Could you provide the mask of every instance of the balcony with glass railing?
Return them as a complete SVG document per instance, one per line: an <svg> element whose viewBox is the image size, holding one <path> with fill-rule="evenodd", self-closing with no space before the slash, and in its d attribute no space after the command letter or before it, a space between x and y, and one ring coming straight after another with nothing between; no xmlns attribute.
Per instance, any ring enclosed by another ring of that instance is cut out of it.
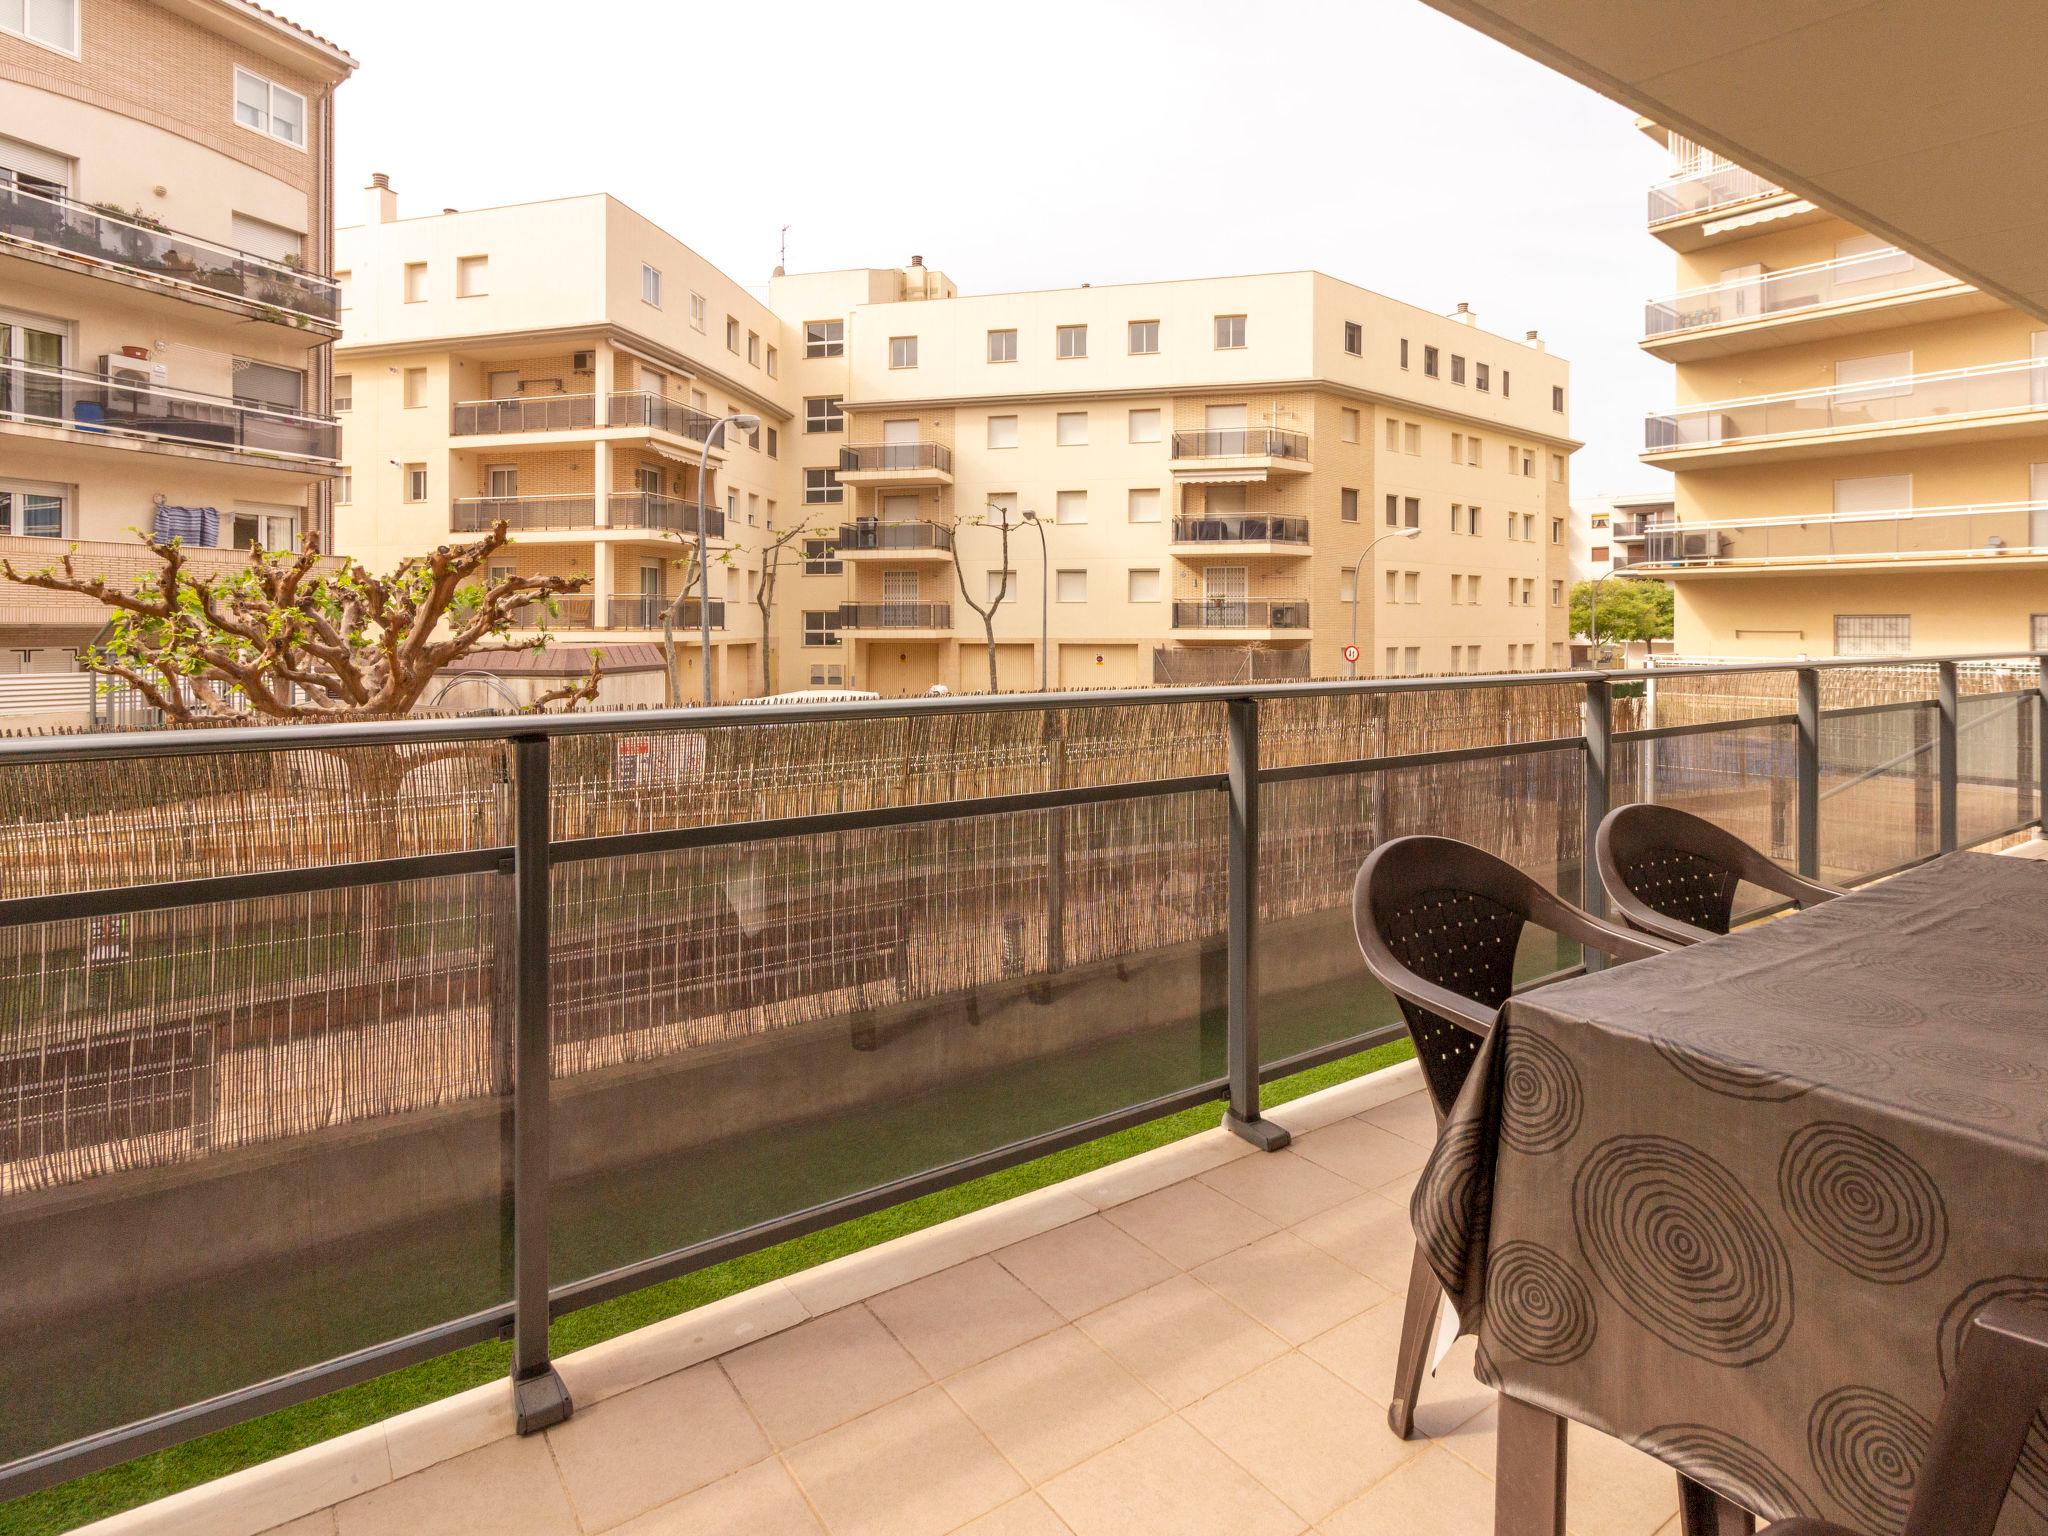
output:
<svg viewBox="0 0 2048 1536"><path fill-rule="evenodd" d="M168 228L146 216L83 202L58 193L15 183L0 186L0 241L28 247L172 291L230 302L254 314L295 326L311 326L330 332L338 326L338 286L332 278Z"/></svg>
<svg viewBox="0 0 2048 1536"><path fill-rule="evenodd" d="M918 631L950 632L952 625L952 606L947 602L884 601L844 603L840 609L840 628L847 630L871 630L891 632Z"/></svg>
<svg viewBox="0 0 2048 1536"><path fill-rule="evenodd" d="M1219 553L1242 552L1246 546L1266 547L1283 546L1280 552L1307 555L1310 536L1309 521L1306 517L1256 514L1217 514L1175 517L1173 524L1173 540L1176 554L1185 556L1213 548Z"/></svg>
<svg viewBox="0 0 2048 1536"><path fill-rule="evenodd" d="M613 392L608 398L609 424L614 427L644 427L700 443L707 442L721 418L655 392L642 390Z"/></svg>
<svg viewBox="0 0 2048 1536"><path fill-rule="evenodd" d="M1747 324L1791 322L1820 312L1952 288L1973 291L1936 267L1901 249L1886 248L1688 290L1645 304L1644 345L1654 348L1696 331ZM1878 323L1896 323L1892 316L1881 316Z"/></svg>
<svg viewBox="0 0 2048 1536"><path fill-rule="evenodd" d="M1175 431L1172 436L1171 453L1177 469L1218 461L1252 461L1269 469L1308 470L1310 457L1310 439L1307 434L1268 427Z"/></svg>
<svg viewBox="0 0 2048 1536"><path fill-rule="evenodd" d="M1784 194L1785 189L1763 177L1740 166L1719 163L1651 186L1648 191L1648 223L1653 227L1687 218L1697 217L1736 204Z"/></svg>
<svg viewBox="0 0 2048 1536"><path fill-rule="evenodd" d="M619 391L602 397L605 409L600 421L600 397L594 394L552 394L457 402L452 409L451 434L457 436L514 435L624 428L643 428L699 443L705 442L720 418L650 391Z"/></svg>
<svg viewBox="0 0 2048 1536"><path fill-rule="evenodd" d="M660 630L669 611L675 610L677 632L702 629L702 600L692 597L678 600L666 595L631 594L602 599L586 594L554 598L554 613L550 616L540 604L534 605L530 627L557 630ZM709 601L711 628L722 631L726 625L726 602L720 598Z"/></svg>
<svg viewBox="0 0 2048 1536"><path fill-rule="evenodd" d="M879 553L894 558L926 556L949 559L954 545L953 530L940 524L923 521L900 522L862 520L839 525L835 548L841 557L853 557Z"/></svg>
<svg viewBox="0 0 2048 1536"><path fill-rule="evenodd" d="M280 462L296 469L335 466L340 432L335 420L249 400L151 384L119 381L75 370L0 359L0 431L17 426L61 429L83 443L134 442L184 449L208 450L253 463Z"/></svg>
<svg viewBox="0 0 2048 1536"><path fill-rule="evenodd" d="M1191 631L1306 630L1309 626L1309 606L1306 600L1231 599L1202 598L1174 601L1172 608L1172 626L1177 631Z"/></svg>
<svg viewBox="0 0 2048 1536"><path fill-rule="evenodd" d="M943 444L928 442L851 445L841 448L838 478L841 485L947 485L953 482L953 461L951 449Z"/></svg>
<svg viewBox="0 0 2048 1536"><path fill-rule="evenodd" d="M2008 430L2037 430L2042 412L2048 412L2048 358L2033 358L1684 406L1646 418L1645 457L1650 459L1724 449L1802 451L1811 437L1879 431L1970 431L1973 436L1989 436Z"/></svg>
<svg viewBox="0 0 2048 1536"><path fill-rule="evenodd" d="M2048 561L2048 501L2013 502L1799 514L1772 514L1752 518L1653 523L1646 531L1641 555L1631 568L1642 572L1733 573L1758 569L1884 567L1961 563L1982 565Z"/></svg>

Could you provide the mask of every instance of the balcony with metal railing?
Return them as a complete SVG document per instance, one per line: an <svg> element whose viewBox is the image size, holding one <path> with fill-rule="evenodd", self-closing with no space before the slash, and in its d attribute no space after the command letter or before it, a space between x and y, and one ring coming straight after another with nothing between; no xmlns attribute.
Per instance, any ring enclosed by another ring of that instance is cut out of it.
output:
<svg viewBox="0 0 2048 1536"><path fill-rule="evenodd" d="M1306 630L1309 626L1309 605L1306 599L1235 599L1205 598L1176 600L1172 605L1172 626L1176 632L1187 631L1189 639L1204 634L1236 637L1243 634Z"/></svg>
<svg viewBox="0 0 2048 1536"><path fill-rule="evenodd" d="M2048 561L2048 502L2017 502L1802 514L1772 514L1750 518L1651 523L1642 536L1642 551L1630 568L1643 574L1724 575L1778 569L1885 569L1969 565L1987 568L1999 565L2037 566Z"/></svg>
<svg viewBox="0 0 2048 1536"><path fill-rule="evenodd" d="M949 602L883 601L879 602L850 602L842 604L839 611L841 630L878 631L892 633L918 632L930 634L950 634L952 629L952 606Z"/></svg>
<svg viewBox="0 0 2048 1536"><path fill-rule="evenodd" d="M158 291L232 307L252 318L332 336L339 328L338 284L332 278L171 229L135 213L89 204L53 191L11 182L0 185L0 248L11 246L60 259L66 265L132 280Z"/></svg>
<svg viewBox="0 0 2048 1536"><path fill-rule="evenodd" d="M954 543L954 531L942 524L925 521L895 521L863 519L839 526L835 545L837 556L852 558L881 555L897 558L927 558L950 559Z"/></svg>
<svg viewBox="0 0 2048 1536"><path fill-rule="evenodd" d="M505 435L594 430L597 426L597 396L590 394L550 394L460 402L453 404L450 429L453 436Z"/></svg>
<svg viewBox="0 0 2048 1536"><path fill-rule="evenodd" d="M555 612L550 616L537 604L531 616L531 627L573 631L656 631L663 628L665 616L675 608L678 632L701 629L701 598L682 598L679 608L673 596L628 593L601 600L585 593L554 598ZM726 628L726 602L722 599L710 600L711 627L716 631Z"/></svg>
<svg viewBox="0 0 2048 1536"><path fill-rule="evenodd" d="M311 415L241 398L215 395L150 383L119 381L75 370L0 359L0 434L19 428L60 432L67 441L88 447L106 445L200 451L238 463L299 472L332 470L336 465L340 429L333 417Z"/></svg>
<svg viewBox="0 0 2048 1536"><path fill-rule="evenodd" d="M1211 552L1221 555L1254 552L1271 552L1307 556L1310 552L1310 524L1306 517L1256 514L1219 514L1196 516L1181 516L1174 518L1172 536L1176 554L1185 557Z"/></svg>
<svg viewBox="0 0 2048 1536"><path fill-rule="evenodd" d="M609 424L614 427L642 427L701 444L708 440L720 421L718 416L652 391L616 391L608 397ZM720 443L713 446L725 446L722 435Z"/></svg>
<svg viewBox="0 0 2048 1536"><path fill-rule="evenodd" d="M1301 473L1310 469L1310 439L1308 434L1269 427L1174 431L1171 441L1172 466L1178 481L1199 483L1205 479L1225 479L1235 482L1261 480L1275 472Z"/></svg>
<svg viewBox="0 0 2048 1536"><path fill-rule="evenodd" d="M1946 441L1970 441L2039 431L2048 408L2048 357L2025 359L1690 405L1646 417L1644 458L1651 462L1679 462L1723 456L1768 457L1846 450L1880 434L1886 438L1937 437Z"/></svg>
<svg viewBox="0 0 2048 1536"><path fill-rule="evenodd" d="M842 485L863 486L940 486L953 484L953 457L950 447L933 441L842 446L837 480Z"/></svg>
<svg viewBox="0 0 2048 1536"><path fill-rule="evenodd" d="M1777 346L1824 325L1829 334L1899 325L1975 308L1995 308L1997 303L1917 257L1893 247L1880 249L1691 289L1645 304L1644 348L1675 360L1733 350L1739 345ZM1754 341L1738 342L1727 333L1739 330L1744 337L1756 331ZM1900 314L1895 306L1909 301L1915 306L1911 315Z"/></svg>
<svg viewBox="0 0 2048 1536"><path fill-rule="evenodd" d="M1784 188L1743 167L1725 163L1706 166L1649 187L1647 221L1652 228L1678 220L1700 217L1738 204L1787 195Z"/></svg>

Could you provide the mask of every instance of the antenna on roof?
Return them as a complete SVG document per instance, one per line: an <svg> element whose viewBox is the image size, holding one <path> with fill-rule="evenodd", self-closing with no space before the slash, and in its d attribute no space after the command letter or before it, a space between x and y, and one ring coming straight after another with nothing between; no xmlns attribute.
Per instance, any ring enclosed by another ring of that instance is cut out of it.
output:
<svg viewBox="0 0 2048 1536"><path fill-rule="evenodd" d="M790 226L786 224L780 229L780 242L778 262L778 266L786 270L787 262L787 238Z"/></svg>

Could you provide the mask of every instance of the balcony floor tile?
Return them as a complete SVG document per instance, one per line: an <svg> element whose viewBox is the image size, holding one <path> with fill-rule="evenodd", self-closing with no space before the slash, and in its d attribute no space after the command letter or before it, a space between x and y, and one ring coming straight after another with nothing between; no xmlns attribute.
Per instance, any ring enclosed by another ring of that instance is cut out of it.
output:
<svg viewBox="0 0 2048 1536"><path fill-rule="evenodd" d="M1053 1480L1042 1490L1049 1504L1079 1536L1298 1536L1306 1524L1269 1490L1227 1458L1185 1420L1170 1417Z"/></svg>
<svg viewBox="0 0 2048 1536"><path fill-rule="evenodd" d="M1024 1480L941 1389L933 1387L847 1423L789 1452L784 1459L833 1536L941 1536L1028 1491Z"/></svg>
<svg viewBox="0 0 2048 1536"><path fill-rule="evenodd" d="M856 1304L748 1346L723 1359L722 1366L767 1433L779 1445L787 1446L809 1439L928 1384L929 1375L864 1306Z"/></svg>
<svg viewBox="0 0 2048 1536"><path fill-rule="evenodd" d="M1179 1267L1194 1268L1275 1232L1278 1228L1264 1217L1198 1181L1188 1181L1106 1210L1105 1218Z"/></svg>
<svg viewBox="0 0 2048 1536"><path fill-rule="evenodd" d="M742 1532L749 1536L822 1536L823 1529L779 1458L759 1462L616 1528L617 1536L729 1536Z"/></svg>

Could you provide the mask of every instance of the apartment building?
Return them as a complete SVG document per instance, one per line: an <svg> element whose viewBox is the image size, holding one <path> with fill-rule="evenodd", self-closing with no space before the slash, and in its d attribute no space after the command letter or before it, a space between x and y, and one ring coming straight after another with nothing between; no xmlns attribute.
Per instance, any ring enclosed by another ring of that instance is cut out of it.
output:
<svg viewBox="0 0 2048 1536"><path fill-rule="evenodd" d="M1648 417L1644 461L1674 472L1674 516L1651 529L1639 569L1674 581L1678 652L1739 657L1964 652L2048 646L2048 333L2036 321L1752 173L1645 122L1672 154L1673 177L1649 191L1649 230L1675 253L1678 292L1647 304L1643 348L1675 364L1676 408Z"/></svg>
<svg viewBox="0 0 2048 1536"><path fill-rule="evenodd" d="M662 613L681 591L704 464L716 696L833 685L897 694L989 687L989 610L1002 689L1344 674L1355 633L1360 673L1536 669L1564 659L1569 368L1535 341L1481 331L1469 310L1439 316L1312 272L969 297L928 265L775 276L761 300L608 196L401 220L380 185L368 224L339 232L347 324L338 372L348 469L338 519L349 551L384 561L504 517L518 531L508 568L591 576L592 594L567 601L554 625L563 669L597 644L609 669L649 667ZM719 416L758 415L760 429L706 445ZM659 696L651 671L608 692L618 700Z"/></svg>
<svg viewBox="0 0 2048 1536"><path fill-rule="evenodd" d="M1573 502L1569 541L1570 580L1575 583L1623 573L1644 560L1650 528L1666 526L1672 518L1674 504L1671 494L1650 492L1596 497Z"/></svg>
<svg viewBox="0 0 2048 1536"><path fill-rule="evenodd" d="M44 568L74 545L79 568L115 576L153 568L134 531L180 534L202 571L240 564L249 544L284 550L326 524L329 487L340 469L329 401L329 352L341 328L331 271L333 98L355 63L342 49L246 0L18 0L0 7L0 550L20 568ZM43 673L48 683L0 694L0 709L83 710L87 696L76 658L106 619L97 603L0 585L0 674Z"/></svg>

